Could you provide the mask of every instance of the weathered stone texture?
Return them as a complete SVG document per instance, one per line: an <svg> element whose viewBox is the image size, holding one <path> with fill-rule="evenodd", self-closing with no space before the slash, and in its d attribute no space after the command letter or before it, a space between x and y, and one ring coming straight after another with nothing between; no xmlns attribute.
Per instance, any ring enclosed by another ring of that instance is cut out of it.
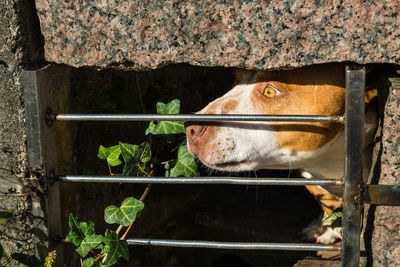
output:
<svg viewBox="0 0 400 267"><path fill-rule="evenodd" d="M35 48L40 45L35 44L31 38L23 34L30 30L29 36L34 36L33 26L36 22L30 15L35 14L32 12L33 1L2 0L0 4L0 211L12 210L15 216L12 220L1 225L0 241L7 255L10 266L36 266L35 250L31 209L32 201L25 192L26 186L29 182L29 174L27 166L25 118L21 80L22 63L31 64L38 59L37 55L41 52ZM3 258L0 265L7 266L7 261ZM30 26L28 28L23 18L27 19Z"/></svg>
<svg viewBox="0 0 400 267"><path fill-rule="evenodd" d="M390 78L391 86L385 109L382 133L382 144L381 167L381 172L379 184L400 185L400 78ZM400 207L377 206L375 213L374 229L372 237L372 253L374 266L400 266Z"/></svg>
<svg viewBox="0 0 400 267"><path fill-rule="evenodd" d="M22 51L18 47L18 16L13 8L14 1L5 1L4 5L0 7L0 102L0 178L4 179L0 184L0 193L9 190L14 191L19 189L17 177L24 178L24 159L25 155L24 132L24 115L23 104L21 101L22 95L19 77L19 68L18 63L22 58Z"/></svg>
<svg viewBox="0 0 400 267"><path fill-rule="evenodd" d="M189 1L169 0L165 1L145 0L104 1L106 0L79 1L38 0L36 1L42 32L45 39L45 57L49 61L76 66L95 66L104 67L112 64L131 63L133 69L148 68L155 68L171 63L186 63L205 66L226 66L261 69L292 67L335 61L352 61L360 63L382 62L391 63L400 63L400 21L399 16L400 2L395 0L360 1L356 0L328 0L312 1L304 0L264 1L260 0L230 1L217 0Z"/></svg>

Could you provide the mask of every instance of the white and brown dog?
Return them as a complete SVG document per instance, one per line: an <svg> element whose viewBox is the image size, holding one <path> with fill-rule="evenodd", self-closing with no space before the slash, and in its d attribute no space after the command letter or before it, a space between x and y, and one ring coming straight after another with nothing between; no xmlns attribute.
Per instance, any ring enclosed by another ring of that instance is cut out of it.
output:
<svg viewBox="0 0 400 267"><path fill-rule="evenodd" d="M312 178L337 179L344 176L344 126L336 123L299 122L215 122L211 123L190 123L187 129L188 150L205 165L216 170L235 172L265 169L300 169L305 178ZM238 70L236 74L235 86L228 93L209 104L197 114L260 114L283 115L343 115L345 110L345 88L344 65L339 63L332 63L305 67L291 70L255 72ZM342 205L339 197L318 186L306 186L319 202L326 214L332 213L335 208ZM373 136L376 125L375 108L366 109L365 130L365 142L366 146L372 143ZM327 231L315 240L320 243L333 243L338 236L332 231ZM370 168L370 152L365 152L364 176L367 176Z"/></svg>

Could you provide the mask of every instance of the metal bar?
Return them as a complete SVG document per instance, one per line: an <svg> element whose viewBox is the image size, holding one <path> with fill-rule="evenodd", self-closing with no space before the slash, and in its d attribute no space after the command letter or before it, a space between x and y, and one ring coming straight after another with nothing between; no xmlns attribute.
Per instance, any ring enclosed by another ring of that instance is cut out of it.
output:
<svg viewBox="0 0 400 267"><path fill-rule="evenodd" d="M292 121L297 122L314 122L337 123L344 123L344 116L324 116L302 115L226 115L206 115L202 114L196 115L189 114L169 115L147 114L74 114L48 114L49 119L61 121L146 121L157 120L180 121L281 121L288 122Z"/></svg>
<svg viewBox="0 0 400 267"><path fill-rule="evenodd" d="M362 179L362 163L364 116L364 99L365 77L365 68L357 65L350 67L346 66L346 106L345 137L345 149L346 157L345 162L344 206L343 210L344 214L343 219L343 243L342 266L349 267L359 267L360 248L361 218L360 192Z"/></svg>
<svg viewBox="0 0 400 267"><path fill-rule="evenodd" d="M390 206L400 206L400 185L364 185L363 187L363 191L364 195L363 198L365 203L370 204Z"/></svg>
<svg viewBox="0 0 400 267"><path fill-rule="evenodd" d="M256 178L234 177L187 177L189 178L181 177L157 177L113 176L72 176L56 176L54 179L69 182L91 182L114 183L142 183L175 184L235 184L258 185L287 185L298 186L311 185L334 186L339 186L343 185L341 180L308 179L300 178Z"/></svg>
<svg viewBox="0 0 400 267"><path fill-rule="evenodd" d="M305 251L339 251L341 247L334 245L308 244L306 243L262 243L240 242L227 242L205 241L183 240L173 240L151 239L144 239L137 238L133 239L126 239L128 245L156 246L173 247L205 248L222 249L229 249L252 250L282 250Z"/></svg>
<svg viewBox="0 0 400 267"><path fill-rule="evenodd" d="M26 119L26 123L27 145L29 166L35 169L44 168L44 156L42 142L42 135L41 122L42 122L40 117L41 113L39 99L40 98L39 91L37 87L37 71L22 71L22 82L24 89L24 98Z"/></svg>

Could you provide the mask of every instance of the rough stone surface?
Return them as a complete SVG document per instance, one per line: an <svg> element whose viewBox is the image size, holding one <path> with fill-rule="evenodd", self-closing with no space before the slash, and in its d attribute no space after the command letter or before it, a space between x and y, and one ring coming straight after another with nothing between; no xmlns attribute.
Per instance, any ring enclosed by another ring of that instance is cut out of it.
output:
<svg viewBox="0 0 400 267"><path fill-rule="evenodd" d="M391 78L391 86L385 108L382 133L381 176L378 184L395 185L400 185L400 78ZM372 248L373 266L400 266L400 207L378 206L375 211L375 215L374 228L372 238Z"/></svg>
<svg viewBox="0 0 400 267"><path fill-rule="evenodd" d="M6 257L0 261L0 266L7 266L8 261L11 266L35 266L35 264L39 263L39 260L35 258L34 253L35 249L33 239L32 230L34 227L32 217L30 216L31 212L31 202L28 196L24 195L6 195L0 194L0 208L2 211L7 210L12 210L14 213L14 218L11 220L2 224L2 228L0 236L0 242L3 246Z"/></svg>
<svg viewBox="0 0 400 267"><path fill-rule="evenodd" d="M24 135L24 115L23 104L21 101L22 95L20 81L19 77L20 69L18 65L18 61L22 60L22 52L18 45L19 38L18 35L18 18L16 12L11 8L14 1L5 1L4 5L0 6L1 10L0 17L0 33L1 37L0 41L0 133L0 177L2 178L0 192L13 192L20 191L20 188L17 177L21 178L24 177L24 158L25 154Z"/></svg>
<svg viewBox="0 0 400 267"><path fill-rule="evenodd" d="M0 211L11 210L14 214L14 219L1 225L0 240L9 260L2 259L0 266L34 266L38 262L35 256L34 233L33 220L31 210L33 197L27 195L31 181L25 177L30 177L27 164L24 104L21 82L21 73L23 64L29 65L38 60L40 52L40 42L36 43L32 38L38 31L34 31L35 25L38 25L38 21L31 18L35 14L33 1L4 0L0 4Z"/></svg>
<svg viewBox="0 0 400 267"><path fill-rule="evenodd" d="M324 260L312 258L306 258L296 263L293 267L338 267L342 266L341 261L329 260Z"/></svg>
<svg viewBox="0 0 400 267"><path fill-rule="evenodd" d="M321 0L317 1L297 0L272 1L250 0L240 1L236 0L226 1L221 0L185 1L174 0L160 1L151 0L119 1L114 0L74 1L36 0L42 32L45 39L45 60L76 66L96 66L101 67L123 63L130 63L132 69L155 68L168 64L185 62L193 65L212 66L226 66L259 69L294 67L312 64L341 61L352 61L360 63L382 62L391 63L400 63L400 22L398 14L400 10L400 2L395 0L360 1L356 0Z"/></svg>

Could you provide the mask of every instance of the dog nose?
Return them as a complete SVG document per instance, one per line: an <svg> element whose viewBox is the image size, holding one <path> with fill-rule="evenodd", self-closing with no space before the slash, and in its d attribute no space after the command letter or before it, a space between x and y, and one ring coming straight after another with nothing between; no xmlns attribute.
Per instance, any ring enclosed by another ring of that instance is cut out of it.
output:
<svg viewBox="0 0 400 267"><path fill-rule="evenodd" d="M192 144L196 144L199 140L204 134L207 128L206 126L202 125L191 125L186 127L186 132L188 139L188 141Z"/></svg>

